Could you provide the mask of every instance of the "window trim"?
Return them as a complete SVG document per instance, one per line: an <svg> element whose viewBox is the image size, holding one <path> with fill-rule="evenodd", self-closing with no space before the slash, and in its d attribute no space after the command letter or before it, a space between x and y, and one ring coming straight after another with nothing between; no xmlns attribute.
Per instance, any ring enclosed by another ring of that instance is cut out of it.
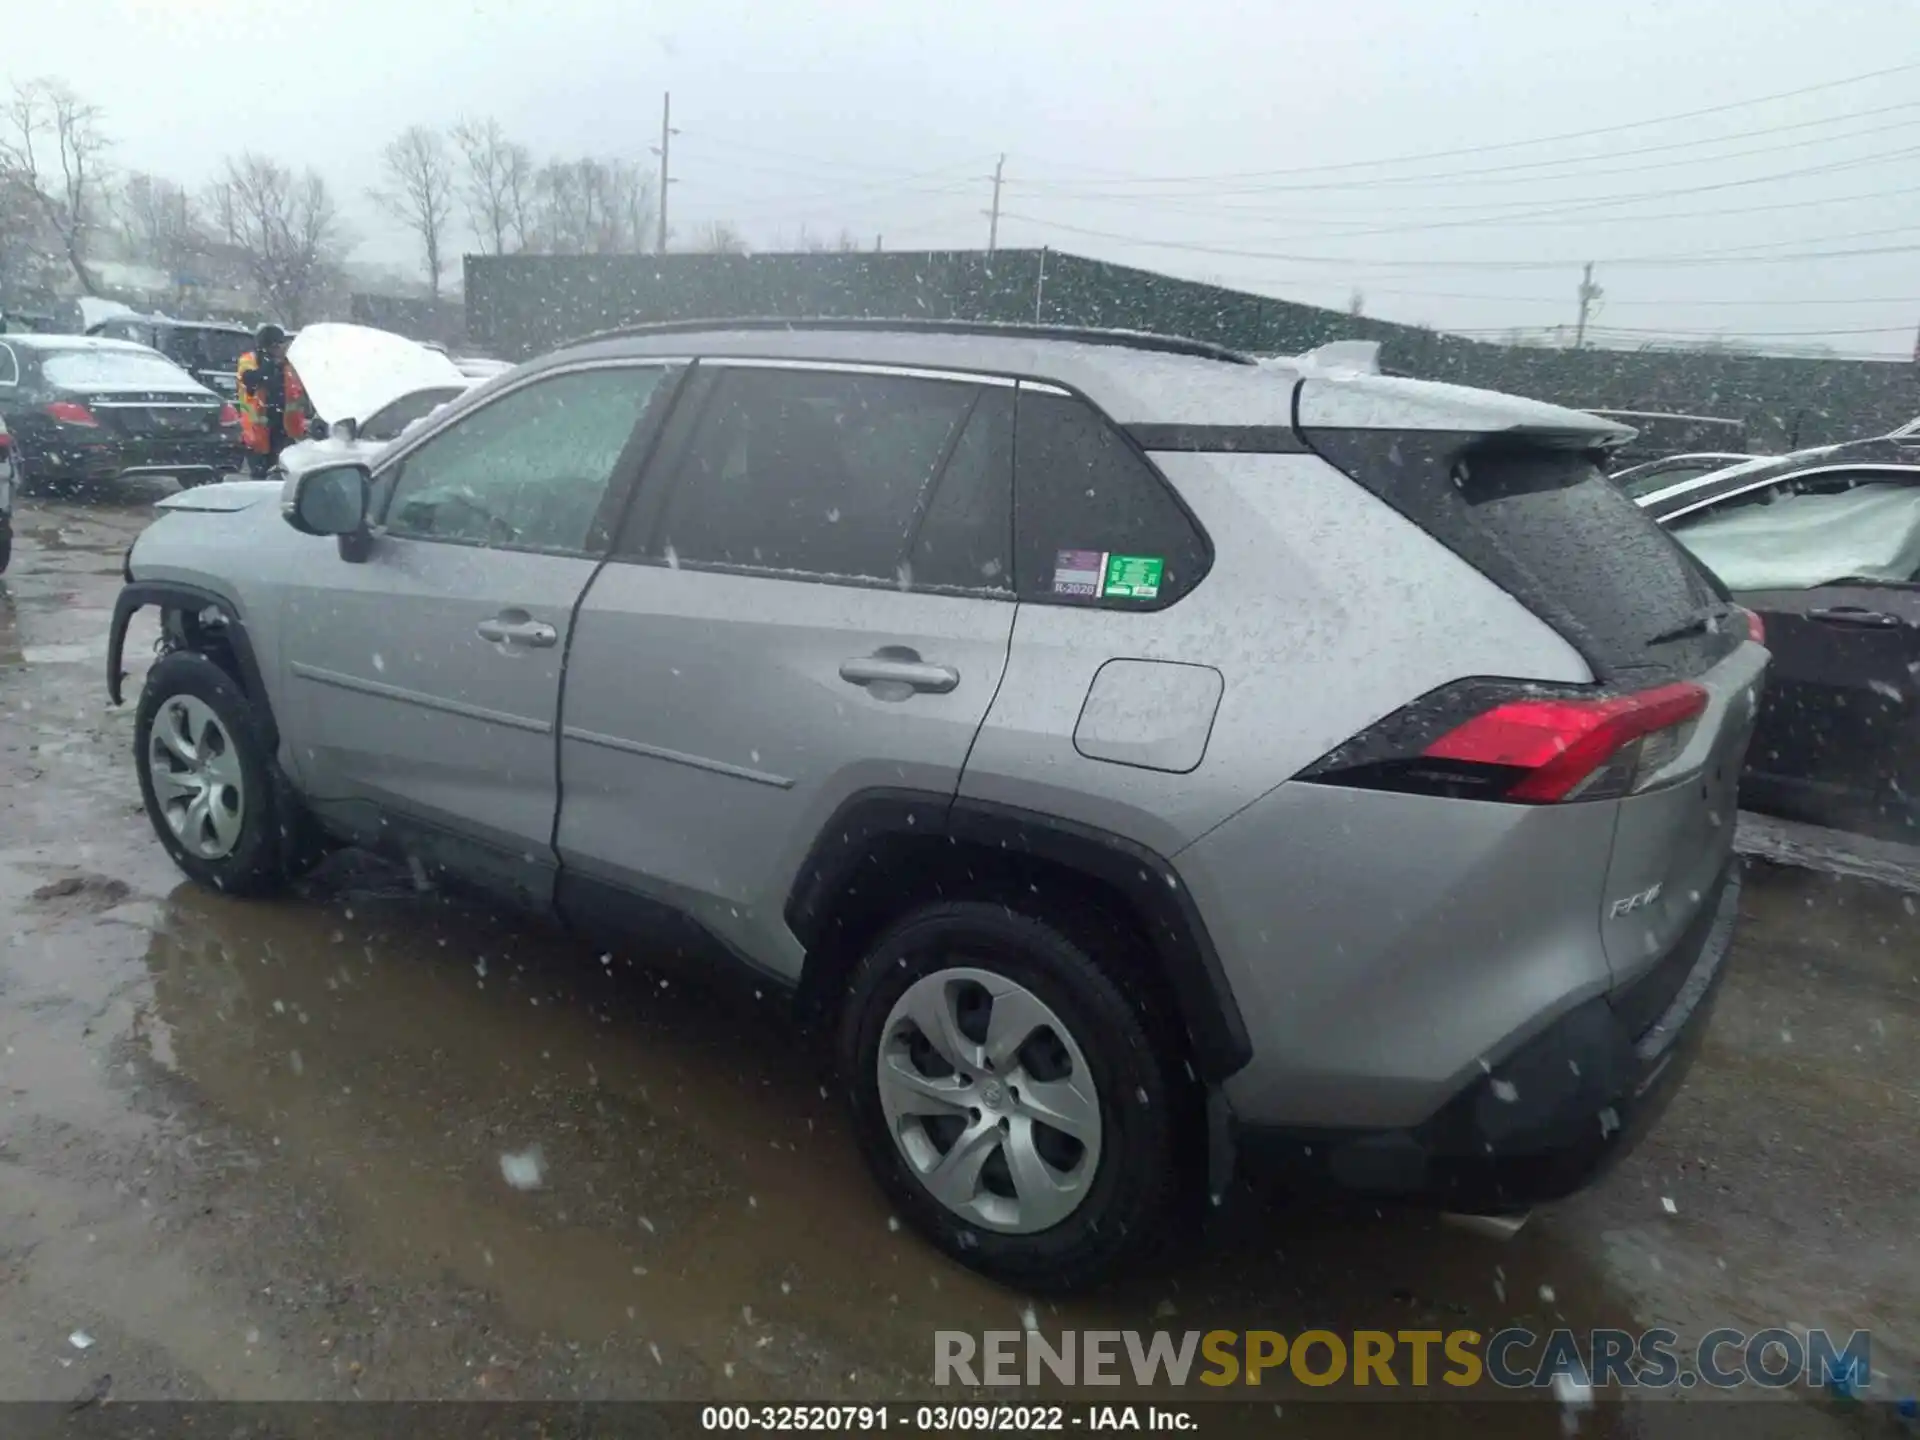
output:
<svg viewBox="0 0 1920 1440"><path fill-rule="evenodd" d="M0 380L0 386L15 387L19 386L21 371L17 354L11 345L0 342L0 355L4 357L11 369L11 373Z"/></svg>
<svg viewBox="0 0 1920 1440"><path fill-rule="evenodd" d="M794 570L790 568L677 558L670 564L652 551L676 484L675 470L697 432L727 370L772 370L869 375L966 385L975 391L937 460L930 482L919 497L903 555L909 562L924 519L965 429L979 403L979 388L1012 388L1021 382L1016 377L980 372L869 362L763 357L697 356L687 370L686 387L697 384L705 371L712 376L696 395L678 397L672 414L664 418L628 510L617 524L605 558L608 562L701 573L716 573L786 582L1016 603L1016 590L916 584L902 591L896 579ZM621 549L619 532L631 517L639 520L638 548ZM1007 477L1009 506L1015 503L1014 474ZM669 423L679 427L668 442Z"/></svg>
<svg viewBox="0 0 1920 1440"><path fill-rule="evenodd" d="M1892 461L1876 462L1856 460L1815 466L1769 476L1709 498L1698 501L1659 517L1658 522L1663 528L1670 528L1681 520L1728 503L1764 489L1794 483L1804 479L1833 474L1898 474L1912 477L1912 484L1920 485L1920 464L1904 464Z"/></svg>
<svg viewBox="0 0 1920 1440"><path fill-rule="evenodd" d="M462 403L473 390L429 414L421 431L392 441L370 473L375 485L392 478L381 496L380 515L369 527L374 536L393 543L407 542L601 561L608 557L666 425L676 411L682 388L694 367L690 361L672 357L640 356L596 359L557 366L526 375L469 405ZM660 388L649 399L614 464L588 537L590 544L597 530L603 538L600 548L569 549L392 532L386 523L397 491L398 470L412 454L457 423L528 387L574 374L615 369L656 369L662 372ZM650 412L655 404L662 406L658 422L649 426Z"/></svg>

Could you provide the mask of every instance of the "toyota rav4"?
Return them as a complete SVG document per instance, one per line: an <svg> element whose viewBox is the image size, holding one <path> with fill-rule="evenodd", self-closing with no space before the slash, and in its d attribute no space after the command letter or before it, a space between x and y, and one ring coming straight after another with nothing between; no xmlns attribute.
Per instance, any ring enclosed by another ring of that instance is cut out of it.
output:
<svg viewBox="0 0 1920 1440"><path fill-rule="evenodd" d="M883 322L729 323L641 328L593 338L482 384L372 458L315 444L285 483L235 483L173 496L131 550L107 661L116 702L128 616L158 606L164 637L136 709L137 777L156 835L187 875L233 894L268 893L336 843L376 847L652 957L739 971L832 1037L858 1144L898 1211L961 1262L1027 1287L1074 1287L1134 1257L1238 1170L1483 1213L1511 1213L1578 1188L1642 1129L1684 1069L1725 963L1737 902L1735 787L1767 658L1758 630L1602 472L1624 430L1590 414L1319 361L1259 362L1203 343L1108 332Z"/></svg>

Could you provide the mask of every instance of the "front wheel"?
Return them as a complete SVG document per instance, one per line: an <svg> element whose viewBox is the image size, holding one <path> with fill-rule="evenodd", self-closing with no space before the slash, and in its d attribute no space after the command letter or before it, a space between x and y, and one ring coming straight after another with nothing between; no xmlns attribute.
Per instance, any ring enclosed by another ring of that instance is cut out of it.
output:
<svg viewBox="0 0 1920 1440"><path fill-rule="evenodd" d="M858 1141L878 1181L913 1226L964 1265L1026 1289L1077 1289L1139 1258L1158 1239L1179 1190L1173 1123L1178 1094L1171 1066L1119 986L1064 929L992 904L963 902L932 905L910 916L885 935L857 968L842 1025L840 1057Z"/></svg>
<svg viewBox="0 0 1920 1440"><path fill-rule="evenodd" d="M234 680L211 658L193 651L175 651L156 662L148 674L135 717L136 768L147 813L158 838L183 872L206 886L241 895L269 893L281 887L318 853L307 839L310 823L281 776L265 740L261 713Z"/></svg>

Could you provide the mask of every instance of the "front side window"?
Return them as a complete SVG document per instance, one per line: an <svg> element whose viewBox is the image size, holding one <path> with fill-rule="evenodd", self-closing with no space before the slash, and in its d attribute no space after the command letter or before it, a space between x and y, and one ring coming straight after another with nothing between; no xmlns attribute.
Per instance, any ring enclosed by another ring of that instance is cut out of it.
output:
<svg viewBox="0 0 1920 1440"><path fill-rule="evenodd" d="M1902 483L1888 472L1864 472L1822 477L1817 489L1796 488L1788 483L1683 517L1670 526L1673 535L1732 591L1803 590L1848 580L1905 584L1920 579L1920 483Z"/></svg>
<svg viewBox="0 0 1920 1440"><path fill-rule="evenodd" d="M908 548L927 491L972 410L979 388L964 382L847 372L741 368L721 370L678 463L653 551L670 562L909 583Z"/></svg>
<svg viewBox="0 0 1920 1440"><path fill-rule="evenodd" d="M1021 599L1075 605L1156 608L1178 599L1198 582L1210 562L1208 543L1165 484L1120 432L1083 400L1022 386L1018 397L1015 535L1017 586Z"/></svg>
<svg viewBox="0 0 1920 1440"><path fill-rule="evenodd" d="M388 534L420 539L574 553L602 548L594 527L617 464L666 372L663 366L643 366L572 372L532 383L481 407L406 455L388 481L393 490L384 515Z"/></svg>

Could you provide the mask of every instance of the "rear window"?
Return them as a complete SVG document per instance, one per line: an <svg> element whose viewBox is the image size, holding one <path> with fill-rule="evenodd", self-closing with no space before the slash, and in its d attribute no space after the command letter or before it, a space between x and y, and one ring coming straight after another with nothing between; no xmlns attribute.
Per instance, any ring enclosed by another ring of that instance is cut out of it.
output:
<svg viewBox="0 0 1920 1440"><path fill-rule="evenodd" d="M236 369L240 356L253 347L251 338L243 333L214 330L183 329L174 332L166 350L181 362L198 368L228 371Z"/></svg>
<svg viewBox="0 0 1920 1440"><path fill-rule="evenodd" d="M1738 635L1697 623L1721 603L1710 583L1674 541L1604 474L1593 455L1518 444L1498 444L1457 432L1309 431L1315 450L1474 566L1565 636L1602 678L1651 669L1696 674L1738 643Z"/></svg>
<svg viewBox="0 0 1920 1440"><path fill-rule="evenodd" d="M173 390L198 389L198 384L176 365L161 356L138 351L76 349L43 351L42 370L49 383L74 390L109 389L140 389Z"/></svg>

